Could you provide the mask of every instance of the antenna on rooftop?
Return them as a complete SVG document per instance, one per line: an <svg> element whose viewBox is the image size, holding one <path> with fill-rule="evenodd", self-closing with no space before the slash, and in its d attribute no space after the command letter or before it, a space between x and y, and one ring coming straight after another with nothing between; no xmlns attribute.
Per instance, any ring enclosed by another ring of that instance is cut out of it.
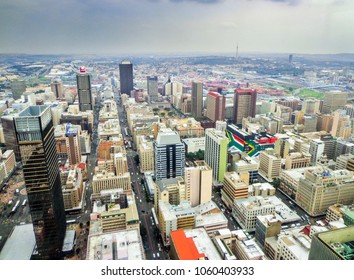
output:
<svg viewBox="0 0 354 280"><path fill-rule="evenodd" d="M238 59L238 44L237 42L236 51L236 57L235 57L237 61Z"/></svg>

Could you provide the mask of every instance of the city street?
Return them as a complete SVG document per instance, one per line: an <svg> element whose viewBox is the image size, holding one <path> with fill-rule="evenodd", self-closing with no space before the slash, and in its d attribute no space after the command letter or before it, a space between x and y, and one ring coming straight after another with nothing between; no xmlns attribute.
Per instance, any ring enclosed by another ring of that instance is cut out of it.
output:
<svg viewBox="0 0 354 280"><path fill-rule="evenodd" d="M152 214L151 210L154 206L152 202L147 201L145 188L143 184L141 184L144 175L140 173L139 169L136 162L134 158L137 154L137 152L127 147L127 154L128 168L131 176L132 188L135 195L137 207L140 219L140 227L146 230L146 235L142 236L146 257L148 259L168 259L167 253L163 251L161 237L156 233L158 232L157 227ZM120 102L117 101L118 108L119 118L121 125L122 134L126 139L127 137L130 141L134 141L131 137L126 135L124 129L127 125L126 115L121 106L119 106Z"/></svg>

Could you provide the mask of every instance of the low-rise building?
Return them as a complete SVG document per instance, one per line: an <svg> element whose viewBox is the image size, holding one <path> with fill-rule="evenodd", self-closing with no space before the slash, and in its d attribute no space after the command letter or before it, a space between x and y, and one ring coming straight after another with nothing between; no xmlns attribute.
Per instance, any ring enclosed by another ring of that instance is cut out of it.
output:
<svg viewBox="0 0 354 280"><path fill-rule="evenodd" d="M287 155L285 159L285 168L286 170L290 169L294 169L308 167L310 164L311 159L311 155L308 153L291 153Z"/></svg>
<svg viewBox="0 0 354 280"><path fill-rule="evenodd" d="M167 202L160 200L158 205L159 209L158 214L158 220L162 239L165 246L170 245L170 233L175 230L182 229L191 229L197 227L203 228L210 234L215 231L226 227L228 222L219 209L213 201L208 202L195 207L191 207L191 203L188 201L183 201L178 205L172 205Z"/></svg>
<svg viewBox="0 0 354 280"><path fill-rule="evenodd" d="M306 260L308 259L311 246L311 240L309 236L303 233L300 228L292 228L292 229L281 231L279 235L275 237L269 237L265 239L265 251L267 255L270 259L279 260Z"/></svg>
<svg viewBox="0 0 354 280"><path fill-rule="evenodd" d="M312 242L309 256L309 260L354 260L354 226L349 226L351 227L342 228L316 234L312 238Z"/></svg>
<svg viewBox="0 0 354 280"><path fill-rule="evenodd" d="M16 164L16 160L15 155L13 150L7 150L2 154L1 159L4 164L6 176L9 176L11 173L15 168Z"/></svg>
<svg viewBox="0 0 354 280"><path fill-rule="evenodd" d="M262 216L257 216L256 223L255 234L255 238L259 244L263 247L265 242L265 238L276 236L280 233L281 229L281 220L274 215L266 215Z"/></svg>
<svg viewBox="0 0 354 280"><path fill-rule="evenodd" d="M255 231L256 226L256 222L257 216L271 215L275 215L282 223L288 223L298 221L301 219L298 215L283 203L280 199L273 195L273 196L262 197L260 196L249 197L244 199L238 199L234 201L234 205L232 210L232 214L235 219L241 226L244 230L250 232Z"/></svg>
<svg viewBox="0 0 354 280"><path fill-rule="evenodd" d="M226 172L224 175L223 187L221 190L221 198L228 208L232 208L235 199L246 198L248 197L248 177L246 180L241 178L236 172Z"/></svg>
<svg viewBox="0 0 354 280"><path fill-rule="evenodd" d="M131 192L125 192L121 189L113 189L109 190L104 190L97 194L93 194L91 198L93 203L93 207L90 219L91 224L90 227L90 232L93 233L110 232L134 228L140 228L139 219L137 208L135 201L134 194Z"/></svg>
<svg viewBox="0 0 354 280"><path fill-rule="evenodd" d="M354 201L354 179L353 172L346 170L336 170L334 171L323 167L318 169L305 171L304 178L300 178L298 189L296 196L296 200L299 206L303 207L311 216L321 215L325 214L328 208L332 205L337 203L350 204Z"/></svg>
<svg viewBox="0 0 354 280"><path fill-rule="evenodd" d="M142 173L149 172L153 172L154 170L154 152L153 143L154 137L152 136L141 135L137 136L137 149L139 157L140 167L140 172Z"/></svg>
<svg viewBox="0 0 354 280"><path fill-rule="evenodd" d="M122 175L118 176L117 176L112 172L107 172L103 171L94 175L92 181L93 193L98 193L102 190L114 189L119 188L124 190L125 191L130 191L131 189L131 184L130 173L128 172Z"/></svg>
<svg viewBox="0 0 354 280"><path fill-rule="evenodd" d="M199 150L204 151L205 149L205 137L200 137L198 138L188 138L182 139L182 140L186 147L186 152L189 153L195 153L199 151Z"/></svg>
<svg viewBox="0 0 354 280"><path fill-rule="evenodd" d="M145 255L143 247L143 243L138 229L129 229L110 233L106 233L89 235L88 240L86 259L89 260L145 260Z"/></svg>
<svg viewBox="0 0 354 280"><path fill-rule="evenodd" d="M68 211L76 209L80 209L82 206L81 201L82 203L83 185L83 176L81 168L76 166L69 169L61 169L61 182L65 184L62 185L62 190L65 210Z"/></svg>
<svg viewBox="0 0 354 280"><path fill-rule="evenodd" d="M201 228L195 229L186 229L176 230L171 232L171 248L170 253L171 259L178 260L220 260L222 259L219 253L205 229Z"/></svg>

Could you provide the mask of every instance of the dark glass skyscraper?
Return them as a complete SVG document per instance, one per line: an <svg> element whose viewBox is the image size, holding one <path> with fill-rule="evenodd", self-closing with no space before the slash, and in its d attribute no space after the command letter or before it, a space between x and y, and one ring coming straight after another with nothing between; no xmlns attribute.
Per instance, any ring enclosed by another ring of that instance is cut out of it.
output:
<svg viewBox="0 0 354 280"><path fill-rule="evenodd" d="M85 67L80 67L80 72L76 74L79 105L79 110L83 112L89 110L93 110L92 100L91 79L90 74L86 72L86 71Z"/></svg>
<svg viewBox="0 0 354 280"><path fill-rule="evenodd" d="M21 112L14 119L17 139L19 146L30 211L32 218L39 259L60 259L66 228L65 212L62 193L54 135L54 129L51 114L50 106L30 106Z"/></svg>
<svg viewBox="0 0 354 280"><path fill-rule="evenodd" d="M121 94L126 94L130 96L130 94L133 89L133 66L131 62L129 61L123 61L119 64L120 84L120 90Z"/></svg>

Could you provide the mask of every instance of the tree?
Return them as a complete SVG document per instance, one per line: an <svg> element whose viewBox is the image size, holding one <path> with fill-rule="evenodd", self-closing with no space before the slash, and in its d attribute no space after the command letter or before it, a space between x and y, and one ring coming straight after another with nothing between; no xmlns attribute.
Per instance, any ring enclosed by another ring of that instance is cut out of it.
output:
<svg viewBox="0 0 354 280"><path fill-rule="evenodd" d="M172 116L176 114L175 113L171 111L169 113L168 111L168 116Z"/></svg>
<svg viewBox="0 0 354 280"><path fill-rule="evenodd" d="M82 221L79 225L80 228L83 228L83 224Z"/></svg>
<svg viewBox="0 0 354 280"><path fill-rule="evenodd" d="M168 107L167 107L163 109L168 112L172 109Z"/></svg>
<svg viewBox="0 0 354 280"><path fill-rule="evenodd" d="M278 189L276 188L279 188L280 184L280 179L279 178L275 178L272 183L273 187L274 185L274 188Z"/></svg>
<svg viewBox="0 0 354 280"><path fill-rule="evenodd" d="M162 117L163 117L167 114L165 112L161 112L160 115Z"/></svg>
<svg viewBox="0 0 354 280"><path fill-rule="evenodd" d="M204 151L203 151L199 149L195 154L195 157L199 160L204 160Z"/></svg>
<svg viewBox="0 0 354 280"><path fill-rule="evenodd" d="M159 108L153 108L153 112L158 112L159 110Z"/></svg>

